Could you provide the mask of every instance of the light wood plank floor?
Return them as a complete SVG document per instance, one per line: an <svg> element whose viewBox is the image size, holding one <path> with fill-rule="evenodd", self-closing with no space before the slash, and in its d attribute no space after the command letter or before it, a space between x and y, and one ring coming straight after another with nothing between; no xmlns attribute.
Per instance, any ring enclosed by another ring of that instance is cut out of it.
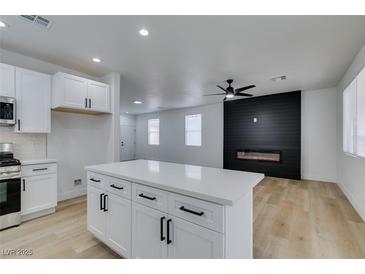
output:
<svg viewBox="0 0 365 274"><path fill-rule="evenodd" d="M254 190L254 258L365 258L365 225L361 219L336 184L319 182L290 180L266 177ZM59 203L56 213L23 223L21 226L0 232L0 258L118 258L120 257L92 236L86 229L86 196ZM32 256L13 256L4 255L3 250L28 249L34 251Z"/></svg>

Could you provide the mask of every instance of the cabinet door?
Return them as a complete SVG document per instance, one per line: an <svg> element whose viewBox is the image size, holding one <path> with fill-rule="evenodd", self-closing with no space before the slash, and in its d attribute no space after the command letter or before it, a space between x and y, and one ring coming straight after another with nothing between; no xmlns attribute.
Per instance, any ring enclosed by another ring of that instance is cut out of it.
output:
<svg viewBox="0 0 365 274"><path fill-rule="evenodd" d="M57 174L47 174L38 176L26 177L22 178L22 182L21 187L22 188L21 195L21 214L24 215L36 212L42 210L51 208L57 205Z"/></svg>
<svg viewBox="0 0 365 274"><path fill-rule="evenodd" d="M161 240L161 229L165 226L166 216L161 212L151 208L132 202L132 243L133 249L132 247L133 258L154 259L160 259L167 258L167 250L166 239ZM163 218L161 222L161 218Z"/></svg>
<svg viewBox="0 0 365 274"><path fill-rule="evenodd" d="M17 123L15 127L15 132L36 133L50 133L50 103L51 81L51 77L48 75L32 71L19 68L16 68L16 92L17 114Z"/></svg>
<svg viewBox="0 0 365 274"><path fill-rule="evenodd" d="M15 97L15 68L16 67L5 64L0 63L0 96L11 97Z"/></svg>
<svg viewBox="0 0 365 274"><path fill-rule="evenodd" d="M105 241L106 227L106 221L107 211L102 210L103 204L103 196L104 192L98 188L88 185L87 188L87 222L88 230L94 234L98 238L103 241Z"/></svg>
<svg viewBox="0 0 365 274"><path fill-rule="evenodd" d="M173 218L169 217L170 222L168 226L169 230L170 238L172 242L168 244L168 258L179 259L199 259L222 258L224 257L223 248L223 234L202 227L181 219L174 217Z"/></svg>
<svg viewBox="0 0 365 274"><path fill-rule="evenodd" d="M118 253L125 258L130 258L131 254L131 201L108 192L107 200L106 204L107 212L107 223L106 244L108 245Z"/></svg>
<svg viewBox="0 0 365 274"><path fill-rule="evenodd" d="M63 90L63 101L62 105L66 107L74 108L83 109L87 108L87 80L83 78L66 74L65 74L61 77L63 77Z"/></svg>
<svg viewBox="0 0 365 274"><path fill-rule="evenodd" d="M97 111L109 112L110 110L110 95L109 86L105 84L98 82L88 80L88 105L89 109Z"/></svg>

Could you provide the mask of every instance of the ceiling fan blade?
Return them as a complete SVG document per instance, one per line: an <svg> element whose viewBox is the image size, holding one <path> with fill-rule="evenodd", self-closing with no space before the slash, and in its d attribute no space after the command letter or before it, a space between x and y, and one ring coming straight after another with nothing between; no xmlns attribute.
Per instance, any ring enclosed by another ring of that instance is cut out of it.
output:
<svg viewBox="0 0 365 274"><path fill-rule="evenodd" d="M234 91L237 93L253 88L257 86L254 85L250 85L248 86L239 88Z"/></svg>
<svg viewBox="0 0 365 274"><path fill-rule="evenodd" d="M203 96L208 96L221 95L226 95L226 93L217 93L215 94L206 94Z"/></svg>
<svg viewBox="0 0 365 274"><path fill-rule="evenodd" d="M226 91L227 90L222 87L218 85L216 86L226 92Z"/></svg>
<svg viewBox="0 0 365 274"><path fill-rule="evenodd" d="M235 94L235 96L239 96L252 97L253 95L252 94L244 93L239 93Z"/></svg>

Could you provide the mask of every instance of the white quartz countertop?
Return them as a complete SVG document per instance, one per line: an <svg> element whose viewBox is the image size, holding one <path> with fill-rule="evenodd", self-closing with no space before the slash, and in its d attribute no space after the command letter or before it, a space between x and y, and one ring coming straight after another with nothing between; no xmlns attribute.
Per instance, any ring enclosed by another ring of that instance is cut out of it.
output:
<svg viewBox="0 0 365 274"><path fill-rule="evenodd" d="M21 160L21 165L25 165L42 164L55 163L58 161L55 159L50 159L46 158L48 159L37 159L25 160Z"/></svg>
<svg viewBox="0 0 365 274"><path fill-rule="evenodd" d="M223 169L171 163L165 162L145 160L135 160L125 162L101 164L102 165L86 166L86 170L127 180L133 182L142 184L185 195L205 200L224 205L231 205L251 191L253 187L257 184L264 178L264 174Z"/></svg>

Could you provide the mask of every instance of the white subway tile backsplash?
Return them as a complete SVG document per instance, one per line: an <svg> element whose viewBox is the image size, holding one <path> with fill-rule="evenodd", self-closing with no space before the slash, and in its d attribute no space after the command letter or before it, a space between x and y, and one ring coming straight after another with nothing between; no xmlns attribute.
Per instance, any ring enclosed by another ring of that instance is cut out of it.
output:
<svg viewBox="0 0 365 274"><path fill-rule="evenodd" d="M17 159L23 160L38 159L46 159L47 138L47 134L28 134L30 133L25 134L23 133L19 134L13 132L13 127L0 127L0 143L8 142L13 143L14 155Z"/></svg>

